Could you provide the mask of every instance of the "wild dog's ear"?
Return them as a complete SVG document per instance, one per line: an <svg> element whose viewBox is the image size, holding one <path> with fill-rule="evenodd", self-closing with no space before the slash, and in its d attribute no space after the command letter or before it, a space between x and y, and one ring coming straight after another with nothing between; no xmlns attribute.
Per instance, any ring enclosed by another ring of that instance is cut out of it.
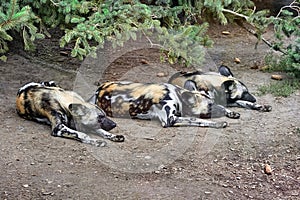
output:
<svg viewBox="0 0 300 200"><path fill-rule="evenodd" d="M226 65L221 65L219 68L219 73L224 76L229 77L229 76L233 77L234 76L229 68L230 67L224 66Z"/></svg>
<svg viewBox="0 0 300 200"><path fill-rule="evenodd" d="M197 87L195 82L191 80L187 80L184 84L184 88L190 91L197 91Z"/></svg>
<svg viewBox="0 0 300 200"><path fill-rule="evenodd" d="M81 104L73 103L68 106L68 107L70 111L73 115L80 116L86 115L89 111L89 109L85 106Z"/></svg>
<svg viewBox="0 0 300 200"><path fill-rule="evenodd" d="M182 93L181 98L182 96L182 101L187 104L190 105L192 105L196 103L196 99L194 94L192 92L186 91Z"/></svg>
<svg viewBox="0 0 300 200"><path fill-rule="evenodd" d="M226 91L231 91L233 89L234 85L234 81L232 80L228 80L224 82L223 81L222 87L224 87Z"/></svg>

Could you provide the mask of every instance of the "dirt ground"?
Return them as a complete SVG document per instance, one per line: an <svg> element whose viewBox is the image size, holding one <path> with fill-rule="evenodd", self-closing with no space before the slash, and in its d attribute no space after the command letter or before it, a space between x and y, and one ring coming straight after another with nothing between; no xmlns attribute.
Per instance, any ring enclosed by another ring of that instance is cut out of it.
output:
<svg viewBox="0 0 300 200"><path fill-rule="evenodd" d="M155 49L143 49L130 52L122 56L116 53L110 59L101 76L92 72L92 78L85 73L90 70L88 66L96 66L89 60L80 62L67 56L69 49L59 49L55 33L52 38L39 41L37 51L33 53L24 52L18 43L13 43L6 63L0 62L1 75L0 80L0 131L1 135L0 150L0 199L155 199L300 199L300 135L299 131L300 95L299 91L287 98L275 97L271 95L257 96L258 103L271 105L273 109L269 114L237 108L231 109L240 113L241 119L231 120L225 118L212 120L226 120L230 125L224 129L177 128L161 129L159 122L122 119L114 119L119 125L112 132L125 134L126 140L123 144L108 142L107 147L97 148L74 141L50 136L50 126L24 120L17 115L15 109L15 99L18 88L26 82L54 80L65 89L75 89L84 96L93 92L98 81L109 80L123 80L163 82L176 70L190 70L179 65L171 66L160 61L160 53ZM256 69L264 65L263 58L269 49L260 42L257 50L253 49L257 39L238 27L218 27L208 33L216 41L213 48L207 50L206 63L200 67L203 71L214 69L222 63L230 66L233 73L245 83L253 94L257 94L257 87L272 81L269 73L264 73ZM269 164L273 170L271 175L264 174L264 164ZM241 60L240 65L234 62L235 56ZM231 35L223 35L221 31L230 31ZM82 90L81 85L86 85Z"/></svg>

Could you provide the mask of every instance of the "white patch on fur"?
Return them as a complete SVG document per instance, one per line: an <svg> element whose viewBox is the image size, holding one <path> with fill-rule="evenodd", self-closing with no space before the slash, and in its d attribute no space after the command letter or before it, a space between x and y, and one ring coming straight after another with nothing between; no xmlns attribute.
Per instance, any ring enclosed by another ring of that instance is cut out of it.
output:
<svg viewBox="0 0 300 200"><path fill-rule="evenodd" d="M39 86L43 86L43 85L39 83L32 82L30 83L29 83L25 85L20 88L19 87L18 93L21 93L25 90L30 87Z"/></svg>

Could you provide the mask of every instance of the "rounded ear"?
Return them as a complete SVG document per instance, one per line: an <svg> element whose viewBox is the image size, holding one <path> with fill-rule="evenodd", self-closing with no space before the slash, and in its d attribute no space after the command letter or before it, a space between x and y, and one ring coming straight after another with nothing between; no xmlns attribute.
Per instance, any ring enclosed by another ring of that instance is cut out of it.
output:
<svg viewBox="0 0 300 200"><path fill-rule="evenodd" d="M222 83L222 87L224 87L226 91L231 91L232 90L234 85L234 81L232 80L228 80Z"/></svg>
<svg viewBox="0 0 300 200"><path fill-rule="evenodd" d="M188 91L186 91L182 93L181 98L182 96L182 101L187 104L190 105L194 105L192 104L196 103L195 95L192 93Z"/></svg>
<svg viewBox="0 0 300 200"><path fill-rule="evenodd" d="M191 80L187 80L184 84L184 88L190 91L197 91L197 87L195 82Z"/></svg>
<svg viewBox="0 0 300 200"><path fill-rule="evenodd" d="M88 113L88 109L86 108L87 107L81 104L73 103L68 106L68 107L71 113L72 114L78 116L82 116Z"/></svg>
<svg viewBox="0 0 300 200"><path fill-rule="evenodd" d="M219 73L224 76L229 77L229 76L233 77L233 75L230 69L228 69L230 68L224 65L221 65L219 68Z"/></svg>

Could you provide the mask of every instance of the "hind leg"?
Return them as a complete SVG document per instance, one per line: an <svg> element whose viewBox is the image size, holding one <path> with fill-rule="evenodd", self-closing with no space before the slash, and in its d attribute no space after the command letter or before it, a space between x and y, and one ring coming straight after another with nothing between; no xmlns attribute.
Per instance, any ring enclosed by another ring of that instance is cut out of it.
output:
<svg viewBox="0 0 300 200"><path fill-rule="evenodd" d="M161 109L160 112L157 112L159 118L162 123L162 126L165 127L184 126L204 127L219 128L224 128L227 126L227 122L215 122L199 118L191 117L180 117L175 115L174 113L176 113L176 107L174 106L168 106L165 108L164 106L162 111Z"/></svg>
<svg viewBox="0 0 300 200"><path fill-rule="evenodd" d="M174 122L172 126L191 126L202 127L219 128L224 128L228 125L227 122L215 122L198 118L182 117L176 117Z"/></svg>

